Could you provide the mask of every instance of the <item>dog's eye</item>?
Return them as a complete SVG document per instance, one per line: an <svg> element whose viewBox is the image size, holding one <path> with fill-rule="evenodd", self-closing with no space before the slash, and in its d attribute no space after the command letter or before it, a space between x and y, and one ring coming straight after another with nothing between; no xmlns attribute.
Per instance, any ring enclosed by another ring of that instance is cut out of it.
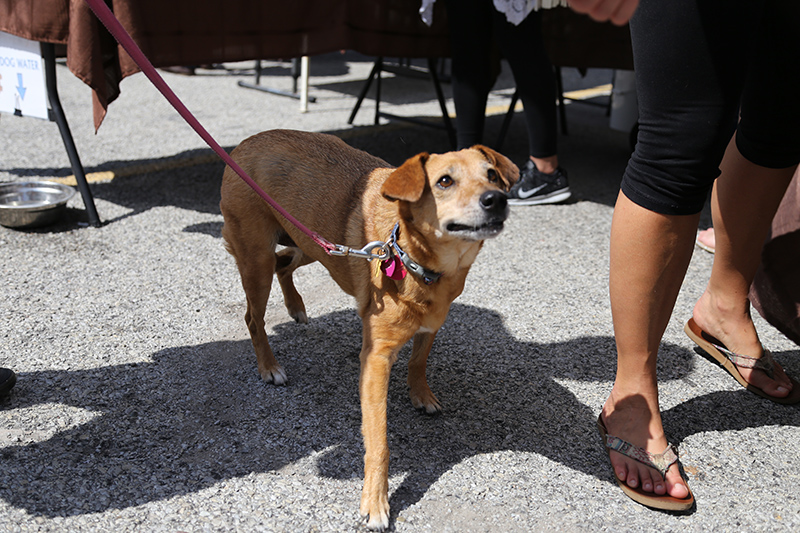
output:
<svg viewBox="0 0 800 533"><path fill-rule="evenodd" d="M487 177L490 183L497 183L499 180L498 174L496 170L492 168L490 168L487 173Z"/></svg>
<svg viewBox="0 0 800 533"><path fill-rule="evenodd" d="M438 181L437 182L437 186L440 188L444 189L448 188L454 184L455 183L453 179L449 175L445 175L441 177L440 177Z"/></svg>

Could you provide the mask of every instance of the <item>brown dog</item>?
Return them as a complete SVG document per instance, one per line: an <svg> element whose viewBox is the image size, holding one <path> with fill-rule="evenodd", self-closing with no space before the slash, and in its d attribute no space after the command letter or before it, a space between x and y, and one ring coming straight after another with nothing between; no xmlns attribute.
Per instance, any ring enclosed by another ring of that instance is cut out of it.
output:
<svg viewBox="0 0 800 533"><path fill-rule="evenodd" d="M275 212L228 167L223 175L221 208L225 223L222 231L228 251L235 257L247 299L246 321L257 357L261 378L282 385L287 376L272 353L265 330L264 317L274 272L278 277L289 314L299 322L308 322L304 305L292 282L292 272L299 266L319 260L343 290L356 298L358 312L363 322L360 387L365 458L365 476L360 509L370 528L384 530L389 524L387 423L386 408L390 370L402 346L413 337L413 348L407 370L412 405L432 414L442 409L426 382L426 362L435 336L447 316L451 303L462 292L467 274L485 239L500 234L508 212L506 192L517 179L520 171L509 159L483 146L437 155L419 154L396 168L329 135L282 130L259 133L241 143L231 154L238 164L287 212L331 242L359 249L372 241L390 242L395 234L392 259L383 262L383 273L377 269L381 261L328 255L325 250ZM408 273L403 278L400 257ZM288 245L276 254L277 244Z"/></svg>

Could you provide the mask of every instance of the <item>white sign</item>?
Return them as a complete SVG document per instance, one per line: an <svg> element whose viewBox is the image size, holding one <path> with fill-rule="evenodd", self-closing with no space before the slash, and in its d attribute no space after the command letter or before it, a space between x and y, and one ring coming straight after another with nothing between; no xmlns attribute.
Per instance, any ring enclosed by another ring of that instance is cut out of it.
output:
<svg viewBox="0 0 800 533"><path fill-rule="evenodd" d="M5 33L0 32L0 112L6 112L18 115L48 119L47 95L45 83L44 66L39 43Z"/></svg>

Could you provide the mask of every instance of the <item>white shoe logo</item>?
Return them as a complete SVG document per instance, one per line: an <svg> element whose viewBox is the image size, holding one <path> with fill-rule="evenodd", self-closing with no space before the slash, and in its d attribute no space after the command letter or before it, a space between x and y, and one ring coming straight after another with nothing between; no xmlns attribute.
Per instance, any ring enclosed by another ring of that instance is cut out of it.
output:
<svg viewBox="0 0 800 533"><path fill-rule="evenodd" d="M522 191L521 189L518 193L518 195L521 199L525 199L528 198L532 196L542 189L547 186L547 184L543 184L539 186L538 186L527 191Z"/></svg>

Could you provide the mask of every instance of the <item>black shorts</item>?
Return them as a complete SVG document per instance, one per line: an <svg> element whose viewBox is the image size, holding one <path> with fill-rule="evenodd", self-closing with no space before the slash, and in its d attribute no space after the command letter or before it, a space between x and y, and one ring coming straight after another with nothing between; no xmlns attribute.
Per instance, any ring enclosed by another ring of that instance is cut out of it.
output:
<svg viewBox="0 0 800 533"><path fill-rule="evenodd" d="M622 191L632 201L645 208L665 215L690 215L702 210L714 181L720 173L719 166L727 145L735 131L738 150L751 162L769 168L788 168L800 163L800 40L796 36L800 28L800 0L642 0L630 24L634 54L640 115L637 144L622 180Z"/></svg>

